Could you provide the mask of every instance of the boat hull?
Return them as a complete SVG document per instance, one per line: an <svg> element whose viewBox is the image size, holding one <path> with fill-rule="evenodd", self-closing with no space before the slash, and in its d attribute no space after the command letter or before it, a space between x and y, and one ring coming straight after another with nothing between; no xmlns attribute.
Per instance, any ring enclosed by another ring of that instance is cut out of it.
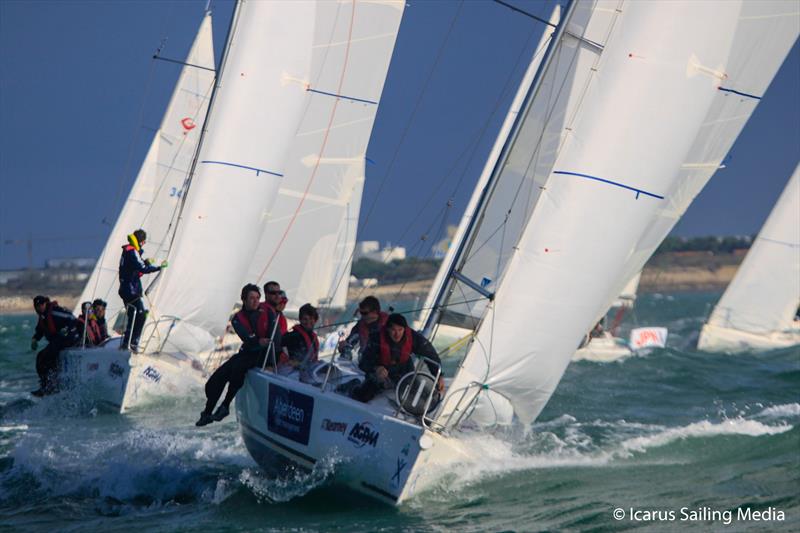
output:
<svg viewBox="0 0 800 533"><path fill-rule="evenodd" d="M303 383L291 378L258 370L251 370L236 400L236 410L246 447L257 463L270 474L284 474L297 468L311 470L320 464L333 466L333 483L341 483L382 502L397 505L435 482L449 463L467 460L469 454L456 440L425 429L412 420L402 420L371 404L364 404L330 391L322 392L318 387Z"/></svg>
<svg viewBox="0 0 800 533"><path fill-rule="evenodd" d="M601 337L594 338L585 346L577 350L573 356L573 360L586 360L600 362L607 362L616 360L633 355L633 352L624 340L606 333Z"/></svg>
<svg viewBox="0 0 800 533"><path fill-rule="evenodd" d="M702 351L713 352L739 353L749 351L761 351L786 348L800 344L800 329L796 329L786 332L779 332L768 335L760 335L738 330L706 324L702 328L698 343L698 349Z"/></svg>
<svg viewBox="0 0 800 533"><path fill-rule="evenodd" d="M154 355L134 354L127 350L120 350L116 341L101 347L67 349L60 354L60 380L62 389L78 395L83 400L103 405L113 410L124 412L130 408L151 403L160 398L188 395L204 383L206 374L198 364L188 357L165 354Z"/></svg>

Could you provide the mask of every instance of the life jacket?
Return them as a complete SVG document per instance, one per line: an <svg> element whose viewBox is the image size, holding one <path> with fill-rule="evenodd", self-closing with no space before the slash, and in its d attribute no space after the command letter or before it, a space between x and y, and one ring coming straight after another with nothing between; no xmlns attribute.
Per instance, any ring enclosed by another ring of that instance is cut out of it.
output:
<svg viewBox="0 0 800 533"><path fill-rule="evenodd" d="M287 320L283 313L278 311L268 302L264 301L259 304L259 308L260 307L276 315L278 320L279 328L281 335L285 335L288 331L288 325Z"/></svg>
<svg viewBox="0 0 800 533"><path fill-rule="evenodd" d="M141 252L140 251L140 248L131 244L127 244L122 247L124 253L133 251L137 253ZM137 272L139 278L141 278L144 274L141 272ZM133 236L129 236L129 240L131 237Z"/></svg>
<svg viewBox="0 0 800 533"><path fill-rule="evenodd" d="M312 332L313 340L312 339L301 325L297 324L291 330L294 331L299 332L305 342L307 355L310 351L312 356L308 357L308 362L314 362L318 360L319 348L319 339L316 333ZM313 344L313 353L312 350L312 342Z"/></svg>
<svg viewBox="0 0 800 533"><path fill-rule="evenodd" d="M358 323L358 329L360 345L362 351L366 346L369 339L369 325L361 318ZM388 320L388 314L381 311L379 314L378 323L379 327L383 328Z"/></svg>
<svg viewBox="0 0 800 533"><path fill-rule="evenodd" d="M269 320L268 313L261 309L258 310L259 314L255 330L249 320L246 311L242 308L235 316L250 334L255 334L257 338L269 338L270 334L268 330L268 324Z"/></svg>
<svg viewBox="0 0 800 533"><path fill-rule="evenodd" d="M384 325L381 329L379 337L380 341L380 347L379 362L381 366L388 367L394 364L398 364L402 365L408 362L411 354L413 341L413 334L411 329L406 326L400 350L400 355L399 359L396 363L392 361L391 352L391 347L388 338L388 329Z"/></svg>
<svg viewBox="0 0 800 533"><path fill-rule="evenodd" d="M53 307L57 306L57 301L50 301L47 305L44 312L44 317L40 316L39 321L44 325L47 337L56 335L58 331L56 327L54 319L52 315L52 311Z"/></svg>
<svg viewBox="0 0 800 533"><path fill-rule="evenodd" d="M88 322L87 337L92 343L96 345L103 341L103 336L102 331L99 324L96 319L92 316L90 316Z"/></svg>

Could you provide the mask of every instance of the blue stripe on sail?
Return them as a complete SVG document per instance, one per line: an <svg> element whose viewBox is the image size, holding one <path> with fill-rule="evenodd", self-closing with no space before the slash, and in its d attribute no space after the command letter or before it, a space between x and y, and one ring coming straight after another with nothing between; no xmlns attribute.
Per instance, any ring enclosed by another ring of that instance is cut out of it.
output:
<svg viewBox="0 0 800 533"><path fill-rule="evenodd" d="M557 174L568 175L586 178L608 184L632 191L636 193L636 199L638 199L640 194L652 197L658 199L664 199L664 197L656 194L633 187L617 182L597 177L579 173L564 171L555 171L552 173Z"/></svg>
<svg viewBox="0 0 800 533"><path fill-rule="evenodd" d="M795 248L800 248L800 244L791 242L773 239L768 238L764 237L758 237L757 240L766 242L790 247Z"/></svg>
<svg viewBox="0 0 800 533"><path fill-rule="evenodd" d="M334 97L338 98L342 98L357 102L367 103L377 105L379 102L342 95L337 94L318 90L309 88L308 87L306 91L320 94Z"/></svg>
<svg viewBox="0 0 800 533"><path fill-rule="evenodd" d="M732 89L720 87L718 87L718 90L731 93L750 98L757 100L761 100L761 97L742 92Z"/></svg>
<svg viewBox="0 0 800 533"><path fill-rule="evenodd" d="M207 164L216 164L246 169L255 171L257 176L262 173L273 175L279 177L283 177L283 174L278 173L262 169L257 168L228 162L204 160L200 163Z"/></svg>
<svg viewBox="0 0 800 533"><path fill-rule="evenodd" d="M376 163L375 161L367 157L365 157L366 162L370 164L375 165Z"/></svg>

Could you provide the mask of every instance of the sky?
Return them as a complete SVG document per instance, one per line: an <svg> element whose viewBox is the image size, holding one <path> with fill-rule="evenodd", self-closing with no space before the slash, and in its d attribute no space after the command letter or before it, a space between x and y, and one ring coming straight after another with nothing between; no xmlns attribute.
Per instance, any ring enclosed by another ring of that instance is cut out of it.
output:
<svg viewBox="0 0 800 533"><path fill-rule="evenodd" d="M163 58L182 59L186 55L203 16L205 1L38 1L0 0L0 270L27 266L26 239L33 238L33 265L41 265L47 257L98 257L163 114L181 67L151 58L160 46ZM455 225L460 217L542 29L542 24L491 1L413 1L407 4L367 155L376 164L368 166L358 239L404 244L412 255L427 255L448 222ZM672 233L679 236L755 234L760 228L800 157L800 49L797 42L726 160L726 167L713 178ZM213 0L215 50L218 62L232 10L232 0ZM509 0L513 5L547 18L553 2Z"/></svg>

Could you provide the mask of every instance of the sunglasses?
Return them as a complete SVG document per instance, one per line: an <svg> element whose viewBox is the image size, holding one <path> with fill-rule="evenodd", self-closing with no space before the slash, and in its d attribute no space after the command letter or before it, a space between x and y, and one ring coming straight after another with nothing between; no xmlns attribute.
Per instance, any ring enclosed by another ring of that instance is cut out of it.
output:
<svg viewBox="0 0 800 533"><path fill-rule="evenodd" d="M267 294L275 295L279 294L284 291L278 290L269 290L268 289Z"/></svg>

